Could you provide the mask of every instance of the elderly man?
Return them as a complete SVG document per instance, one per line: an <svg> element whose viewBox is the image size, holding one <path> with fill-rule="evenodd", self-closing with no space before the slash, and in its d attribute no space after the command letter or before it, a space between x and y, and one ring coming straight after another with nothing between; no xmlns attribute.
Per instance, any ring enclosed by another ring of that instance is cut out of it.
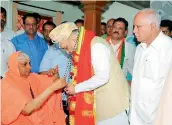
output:
<svg viewBox="0 0 172 125"><path fill-rule="evenodd" d="M112 35L112 30L113 24L115 20L116 19L112 18L107 21L106 30L106 34L102 35L101 37L105 39L110 36Z"/></svg>
<svg viewBox="0 0 172 125"><path fill-rule="evenodd" d="M0 24L1 22L0 29L0 38L1 52L0 59L1 57L0 66L1 67L0 70L1 68L0 73L0 78L2 79L5 75L5 74L8 69L8 59L10 55L14 52L15 52L15 48L13 44L9 41L15 36L15 33L11 30L5 27L6 23L6 16L7 14L5 8L1 7L0 16Z"/></svg>
<svg viewBox="0 0 172 125"><path fill-rule="evenodd" d="M112 49L107 42L103 39L99 37L95 37L93 32L87 31L82 27L80 27L78 35L78 30L77 26L73 23L65 23L60 25L53 30L50 34L50 38L55 41L59 43L59 46L69 53L72 53L73 64L71 73L72 81L65 89L67 94L72 95L69 99L70 125L81 125L112 125L116 124L121 125L128 125L128 118L125 110L129 107L129 88L126 80L122 72L119 64L116 58L114 58L114 54ZM113 98L109 97L113 94Z"/></svg>
<svg viewBox="0 0 172 125"><path fill-rule="evenodd" d="M163 34L160 30L160 23L161 19L159 15L155 10L149 9L144 9L137 13L134 19L134 32L137 39L142 44L139 44L136 50L135 58L135 62L133 72L133 78L131 86L131 125L153 125L153 121L154 121L161 95L165 80L171 68L172 64L172 39L169 37Z"/></svg>

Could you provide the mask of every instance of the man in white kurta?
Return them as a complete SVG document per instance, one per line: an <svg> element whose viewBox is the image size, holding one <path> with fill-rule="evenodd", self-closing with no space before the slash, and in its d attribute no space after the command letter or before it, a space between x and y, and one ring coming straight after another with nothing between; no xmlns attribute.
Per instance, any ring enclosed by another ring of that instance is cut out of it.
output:
<svg viewBox="0 0 172 125"><path fill-rule="evenodd" d="M172 65L172 39L161 32L159 28L160 20L160 18L156 11L150 9L146 9L141 11L135 16L134 21L134 32L136 36L137 40L142 42L137 48L136 50L134 66L133 73L133 78L131 86L131 116L130 121L131 125L153 125L153 124L157 110L158 105L160 101L161 96L164 85L165 80L169 72Z"/></svg>
<svg viewBox="0 0 172 125"><path fill-rule="evenodd" d="M66 93L71 95L93 90L98 91L103 91L100 93L103 93L108 96L107 98L108 102L104 105L108 105L107 103L109 103L113 104L113 103L109 101L113 101L115 105L111 105L110 109L109 107L103 107L105 111L110 110L108 109L112 110L109 114L105 115L105 118L99 115L99 121L97 116L96 119L97 125L128 125L128 118L126 110L128 108L129 104L129 91L127 82L123 74L119 64L116 58L114 60L114 54L112 49L108 43L103 39L99 37L94 37L91 42L92 43L91 48L91 62L94 71L94 75L90 78L74 86L74 85L70 84L65 88ZM65 23L67 24L62 24L54 29L50 34L50 38L55 41L59 42L60 47L64 48L66 51L70 52L70 45L75 43L73 43L69 40L68 39L64 41L58 39L63 37L64 36L70 36L65 34L61 35L60 36L60 31L62 30L64 31L68 26L72 27L72 25L75 29L75 26L71 23ZM102 108L99 108L98 112L97 111L98 107L102 107L96 103L96 117L97 115L98 114L102 114L106 112L103 112ZM110 89L108 85L112 85L112 87L113 87L116 83L119 88L111 88ZM96 95L96 102L101 100L97 99L100 95L97 91ZM119 79L119 83L118 80L114 81L115 80L111 77L115 77L113 75L119 76L119 77L115 79ZM118 105L122 105L123 108L119 107L122 110L118 111L117 110ZM116 100L112 99L111 100L111 96L114 96L114 98L118 98ZM112 73L115 69L116 70L116 74L112 74ZM108 94L110 93L114 93L112 95ZM117 67L113 67L113 63L115 66ZM120 90L119 94L118 90ZM106 86L106 88L103 87ZM124 85L119 85L122 84ZM100 88L101 90L98 89Z"/></svg>
<svg viewBox="0 0 172 125"><path fill-rule="evenodd" d="M0 57L1 58L0 65L0 76L1 78L5 76L5 74L8 69L8 59L10 55L14 52L15 52L15 48L13 44L9 41L15 36L15 33L11 30L5 27L6 23L6 11L2 6L1 9L1 18L0 16L1 21L0 34L0 48L1 52Z"/></svg>
<svg viewBox="0 0 172 125"><path fill-rule="evenodd" d="M91 55L92 65L95 72L94 73L95 75L89 79L88 80L76 85L75 88L75 92L78 93L86 91L89 91L94 90L99 87L102 86L108 82L110 75L109 77L110 67L110 49L105 46L104 45L100 43L97 43L91 47ZM114 124L121 125L129 125L128 121L127 110L127 108L125 111L114 117L97 123L97 125L116 125ZM111 95L109 95L109 98L111 98Z"/></svg>

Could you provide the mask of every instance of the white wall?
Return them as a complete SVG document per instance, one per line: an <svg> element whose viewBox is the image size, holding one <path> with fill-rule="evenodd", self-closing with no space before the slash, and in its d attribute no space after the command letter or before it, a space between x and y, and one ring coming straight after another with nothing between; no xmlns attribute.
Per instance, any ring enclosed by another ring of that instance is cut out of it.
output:
<svg viewBox="0 0 172 125"><path fill-rule="evenodd" d="M108 19L112 18L116 18L120 17L124 18L128 21L129 25L128 30L129 28L129 32L128 35L131 35L133 30L132 31L133 27L133 21L135 14L140 10L127 6L117 2L115 2L111 5L110 5L108 10L101 15L105 18L101 21L103 22L107 22Z"/></svg>
<svg viewBox="0 0 172 125"><path fill-rule="evenodd" d="M62 11L64 12L62 21L74 21L77 19L82 18L83 14L84 15L82 11L75 6L70 5L62 3L50 1L29 1L27 2L21 2L23 3L36 6L45 8L57 11ZM108 19L113 18L123 17L124 18L128 21L129 25L129 35L133 34L132 33L133 21L133 19L135 15L139 10L122 4L115 2L113 4L109 6L109 9L105 12L104 12L102 16L104 17L103 22L107 22ZM19 10L23 10L29 12L36 12L42 14L40 15L45 15L53 17L53 19L55 18L56 14L56 12L54 12L37 8L35 8L19 4L18 7ZM5 8L7 11L7 27L12 29L12 0L2 0L1 2L1 6Z"/></svg>
<svg viewBox="0 0 172 125"><path fill-rule="evenodd" d="M8 0L0 0L0 6L4 7L6 9L7 13L7 22L6 27L10 28L11 30L12 28L12 1Z"/></svg>
<svg viewBox="0 0 172 125"><path fill-rule="evenodd" d="M58 2L48 1L30 1L28 2L21 2L23 3L36 6L45 8L57 11L62 11L64 12L62 21L75 21L77 19L82 18L83 14L83 12L75 6L73 6L66 4ZM37 8L29 7L24 5L20 5L19 3L18 8L20 10L22 10L30 12L31 11L36 12L42 15L46 15L49 16L54 17L56 16L56 12L54 12L50 11Z"/></svg>

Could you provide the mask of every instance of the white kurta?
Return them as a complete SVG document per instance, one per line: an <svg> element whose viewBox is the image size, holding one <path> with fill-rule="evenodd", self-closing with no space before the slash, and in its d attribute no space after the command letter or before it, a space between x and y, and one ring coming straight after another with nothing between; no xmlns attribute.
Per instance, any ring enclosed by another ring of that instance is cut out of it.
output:
<svg viewBox="0 0 172 125"><path fill-rule="evenodd" d="M94 71L94 76L93 76L89 79L83 82L76 85L75 89L76 93L93 90L107 83L109 79L110 69L110 50L104 45L100 43L97 43L93 45L91 49L91 61ZM113 118L102 121L97 124L99 125L128 125L128 118L125 112L123 112L117 116ZM111 95L109 95L109 98L111 98Z"/></svg>
<svg viewBox="0 0 172 125"><path fill-rule="evenodd" d="M165 80L169 71L170 71L172 64L172 38L168 37L161 32L160 32L156 39L152 42L152 44L147 47L146 43L142 43L137 47L136 51L134 67L133 72L133 78L131 86L131 116L130 121L131 125L153 125L153 121L154 121L157 109L160 99Z"/></svg>
<svg viewBox="0 0 172 125"><path fill-rule="evenodd" d="M0 32L0 40L1 40L0 44L1 48L0 46L1 53L0 58L1 58L0 65L0 76L4 77L6 72L8 68L8 59L10 55L14 52L15 52L15 48L14 46L10 41L15 35L15 33L9 29L5 28L3 32Z"/></svg>

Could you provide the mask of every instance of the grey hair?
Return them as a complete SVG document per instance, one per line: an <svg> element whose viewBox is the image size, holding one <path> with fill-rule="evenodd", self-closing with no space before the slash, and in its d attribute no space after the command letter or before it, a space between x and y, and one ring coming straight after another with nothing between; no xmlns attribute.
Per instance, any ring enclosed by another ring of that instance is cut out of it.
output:
<svg viewBox="0 0 172 125"><path fill-rule="evenodd" d="M30 60L29 56L25 53L21 52L18 57L18 61L25 61L26 59Z"/></svg>
<svg viewBox="0 0 172 125"><path fill-rule="evenodd" d="M75 29L75 31L74 29L68 38L69 40L71 37L71 36L76 34L77 36L79 34L79 30L77 29Z"/></svg>
<svg viewBox="0 0 172 125"><path fill-rule="evenodd" d="M78 34L80 32L78 31L80 30L76 29L72 31L71 35L74 34Z"/></svg>
<svg viewBox="0 0 172 125"><path fill-rule="evenodd" d="M150 8L146 8L142 10L139 12L143 12L148 14L147 18L149 19L150 23L155 23L158 29L159 27L160 29L161 18L160 14L155 10Z"/></svg>

